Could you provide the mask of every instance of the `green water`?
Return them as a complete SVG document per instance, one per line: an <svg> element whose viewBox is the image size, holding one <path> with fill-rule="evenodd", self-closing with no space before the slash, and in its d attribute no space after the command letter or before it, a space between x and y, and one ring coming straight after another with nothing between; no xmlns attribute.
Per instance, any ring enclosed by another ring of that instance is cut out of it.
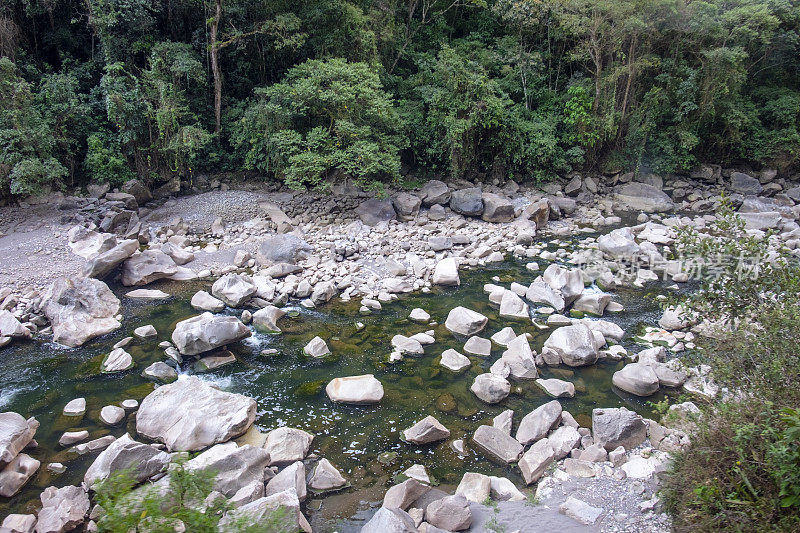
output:
<svg viewBox="0 0 800 533"><path fill-rule="evenodd" d="M527 284L537 275L526 271L522 263L510 262L461 273L462 286L405 296L369 316L360 315L358 302L335 302L311 311L297 306L297 316L281 318L282 335L257 334L232 348L238 362L202 376L223 389L256 398L258 404L257 427L264 432L287 424L316 434L311 450L338 466L353 487L339 493L307 501L307 514L317 530L351 531L359 525L358 515L368 502L380 501L393 476L419 462L444 486L456 485L466 470L506 476L523 487L517 468L499 467L474 452L460 459L445 441L428 447L403 444L399 432L426 416L433 415L451 431L451 439L468 438L479 425L508 408L515 409L515 424L528 412L550 399L532 382L513 382L512 394L499 405L485 405L468 390L475 376L486 371L503 350L495 348L489 358L470 357L473 366L458 376L438 365L439 354L451 347L463 353L463 339L457 339L442 326L449 310L459 304L487 315L490 321L482 336L488 337L510 324L517 334L528 332L535 336L532 345L537 351L550 333L539 331L531 324L500 319L481 288L497 276L506 287L512 280ZM166 359L157 342L169 339L176 322L197 314L187 302L193 292L209 284L166 283L153 285L174 295L167 301L141 302L122 297L126 289L114 287L123 302L124 324L120 331L76 349L65 349L49 343L32 342L4 350L0 408L35 417L42 423L35 437L40 446L30 454L43 462L39 472L16 497L0 502L0 517L9 512L32 512L38 507L38 494L45 486L79 483L96 454L81 457L58 446L58 439L65 430L88 429L92 439L106 434L136 433L132 416L121 426L110 430L99 423L99 409L127 398L143 399L155 386L139 374L150 363ZM589 426L592 408L624 406L649 415L647 402L611 387L611 374L624 364L611 362L578 369L543 368L542 377L558 377L576 383L576 398L560 400L583 426ZM385 395L380 405L360 407L332 404L319 386L336 377L372 373L383 383ZM657 303L647 296L661 289L656 285L648 291L628 290L618 292L615 299L625 306L625 312L605 317L631 332L642 323L653 324L659 315ZM114 343L131 334L134 328L150 323L159 330L157 341L136 342L128 348L136 363L134 370L105 376L98 371L102 360ZM398 333L407 335L434 329L437 343L425 347L425 355L387 366L391 337ZM334 355L330 360L313 360L301 355L302 347L317 334L326 340ZM87 414L81 419L60 415L65 402L80 395L88 400ZM406 319L414 307L424 308L439 325L420 325ZM45 470L47 462L64 462L68 472L56 477ZM377 459L384 452L397 452L397 458L387 465ZM281 355L266 358L259 353L266 348L276 348ZM184 364L183 372L192 373L190 364ZM658 394L647 401L661 400Z"/></svg>

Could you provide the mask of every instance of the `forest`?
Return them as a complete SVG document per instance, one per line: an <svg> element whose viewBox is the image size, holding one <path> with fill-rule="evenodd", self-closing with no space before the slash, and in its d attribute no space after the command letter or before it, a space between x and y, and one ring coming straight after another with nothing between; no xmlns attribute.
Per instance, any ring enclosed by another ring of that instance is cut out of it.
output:
<svg viewBox="0 0 800 533"><path fill-rule="evenodd" d="M118 185L136 176L153 185L177 178L190 182L199 174L248 171L253 179L279 180L294 188L323 188L342 178L372 189L435 177L545 180L574 171L605 173L644 170L661 174L685 174L702 161L790 173L800 158L800 4L791 0L175 0L3 0L0 13L0 196L11 198L100 182Z"/></svg>

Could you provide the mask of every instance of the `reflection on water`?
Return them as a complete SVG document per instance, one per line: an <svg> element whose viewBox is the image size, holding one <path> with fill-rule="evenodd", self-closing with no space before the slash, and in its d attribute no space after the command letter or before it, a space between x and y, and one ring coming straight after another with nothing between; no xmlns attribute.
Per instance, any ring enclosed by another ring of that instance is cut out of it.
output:
<svg viewBox="0 0 800 533"><path fill-rule="evenodd" d="M510 324L518 334L528 332L534 336L533 348L539 349L549 333L539 331L531 324L500 319L481 288L496 275L505 286L512 281L528 284L535 276L520 263L510 262L462 274L462 286L403 297L371 315L360 315L358 302L329 304L314 311L295 306L296 315L281 318L282 335L258 334L232 348L238 362L201 376L220 388L254 397L258 404L257 428L264 432L287 424L316 434L311 451L332 461L353 486L344 492L308 504L308 514L316 526L349 530L355 523L346 521L359 511L359 502L379 500L393 477L415 463L423 464L441 485L456 485L466 470L505 476L522 486L522 479L514 468L496 466L475 453L460 459L445 441L431 446L410 446L401 441L398 433L430 413L451 430L451 439L468 438L477 426L509 408L516 410L515 423L529 411L549 400L533 382L514 382L511 396L499 405L485 405L468 390L475 376L487 370L503 350L495 348L489 358L470 357L473 367L458 376L438 365L439 354L451 347L463 353L463 339L457 339L442 326L449 310L460 304L489 316L489 324L481 336L488 337ZM41 470L19 495L0 504L0 514L35 510L41 490L51 484L62 485L80 482L94 455L79 457L57 445L60 435L67 430L88 429L92 439L110 432L98 422L101 407L129 398L142 399L155 387L139 374L148 364L166 359L157 342L168 339L177 321L197 314L187 302L193 291L206 286L174 283L156 286L177 295L165 302L136 302L123 298L125 322L122 330L72 351L47 343L30 343L5 350L0 402L1 408L37 418L41 424L36 436L40 447L31 454L43 462ZM624 405L648 415L647 402L612 389L610 375L623 364L610 362L580 369L544 368L542 377L556 377L576 383L577 397L561 401L582 425L589 425L592 408ZM385 396L380 405L359 407L332 404L324 394L324 385L334 377L372 373L384 384ZM125 374L100 375L100 363L114 343L129 335L135 327L150 323L160 332L157 341L133 344L128 348L137 365ZM616 295L627 311L608 318L630 332L643 322L654 323L659 307L640 290L624 290ZM437 342L425 347L425 355L392 365L385 364L391 349L390 338L397 333L408 335L433 329ZM326 341L334 354L326 360L313 360L302 355L302 347L317 334ZM60 415L65 402L77 396L85 396L89 407L82 421ZM421 325L406 319L414 307L424 308L438 325ZM54 478L45 468L47 462L63 462L68 468L66 473ZM124 425L111 430L114 436L134 431L133 416ZM277 355L260 355L267 348L279 350ZM191 363L183 365L182 372L191 373ZM394 451L397 457L382 455Z"/></svg>

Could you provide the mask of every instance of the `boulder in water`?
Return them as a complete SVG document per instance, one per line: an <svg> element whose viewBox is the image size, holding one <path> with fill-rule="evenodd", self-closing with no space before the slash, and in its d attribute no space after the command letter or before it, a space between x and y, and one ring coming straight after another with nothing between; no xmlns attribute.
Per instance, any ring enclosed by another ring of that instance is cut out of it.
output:
<svg viewBox="0 0 800 533"><path fill-rule="evenodd" d="M53 326L53 341L71 347L76 347L95 337L109 333L122 326L116 318L120 308L120 302L106 284L99 280L88 278L77 279L60 279L55 281L43 297L43 311Z"/></svg>
<svg viewBox="0 0 800 533"><path fill-rule="evenodd" d="M182 355L197 355L244 339L251 336L251 331L237 318L233 316L214 316L209 312L178 322L172 335L172 340Z"/></svg>

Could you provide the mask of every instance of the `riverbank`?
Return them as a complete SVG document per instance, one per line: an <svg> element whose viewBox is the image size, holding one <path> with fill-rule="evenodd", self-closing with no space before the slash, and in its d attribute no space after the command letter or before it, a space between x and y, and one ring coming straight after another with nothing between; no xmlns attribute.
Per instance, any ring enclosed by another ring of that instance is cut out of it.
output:
<svg viewBox="0 0 800 533"><path fill-rule="evenodd" d="M580 437L564 455L580 463L561 463L552 476L559 482L559 502L539 498L559 522L566 497L596 485L624 484L617 494L634 494L636 506L620 507L624 497L604 504L585 495L581 501L601 511L587 528L633 531L663 530L667 523L650 515L657 506L647 485L659 469L646 467L645 483L621 480L624 464L602 466L579 456L597 439L591 409L626 405L650 417L643 399L673 389L702 394L713 392L713 384L674 363L674 355L693 348L694 325L674 313L661 314L655 299L647 314L636 314L642 295L686 289L689 276L665 257L680 225L704 228L719 189L698 187L697 198L675 201L675 188L627 184L592 194L592 181L582 180L577 191L536 191L509 184L480 192L435 184L414 194L403 193L386 202L357 196L296 195L283 192L220 190L133 206L129 197L112 194L68 210L44 224L23 224L18 211L9 215L6 228L31 228L0 245L22 244L22 235L68 236L64 247L42 249L35 262L67 252L75 257L46 270L53 279L87 267L101 273L122 304L103 319L120 323L110 335L91 340L100 329L57 329L71 319L48 311L47 299L31 293L39 282L18 256L4 269L19 268L19 292L4 295L13 316L42 343L26 356L35 367L38 352L46 352L56 373L80 352L82 362L62 384L87 397L89 410L83 422L60 418L64 394L41 393L35 402L9 400L15 411L42 418L40 458L69 457L54 445L63 431L91 428L91 438L129 433L136 438L137 424L129 412L118 425L99 424L93 410L128 399L144 400L153 389L140 370L165 359L182 374L203 374L203 379L256 400L260 431L296 426L315 435L312 455L306 457L309 471L315 467L315 453L330 459L350 479L372 478L354 493L373 487L373 503L420 450L433 461L427 466L453 493L461 483L463 471L509 476L512 484L526 486L518 470L499 468L471 443L477 428L509 408L517 413L509 430L548 398L534 376L574 384L574 398L559 399L577 424L562 421L553 431L571 427ZM211 306L221 300L222 314L249 324L258 310L277 309L290 314L269 313L283 334L267 334L251 327L244 342L231 345L226 367L201 352L196 359L171 335L178 323L199 313L188 297L196 290L208 291ZM796 209L785 198L742 198L740 208L755 232L775 227L783 244L797 240ZM377 374L387 395L375 408L332 406L330 394L303 385L323 386L332 378L367 373ZM436 417L468 451L466 460L446 442L417 449L401 442L396 433L418 422L426 413ZM124 345L136 367L100 374L111 347L148 323L155 326L156 337L142 337ZM681 440L659 433L656 445L646 432L640 442L627 446L626 463L648 464L653 447L681 446ZM475 384L481 375L500 376L511 394L489 404ZM464 334L450 314L460 305L488 319L477 332ZM493 339L509 326L521 339L513 350L507 333L487 351L470 352L464 342L469 335ZM345 422L355 416L376 421L370 427L388 426L369 444ZM304 508L317 530L328 530L327 497ZM467 354L467 373L442 368L438 356L449 350ZM320 337L334 358L297 357L314 337ZM173 296L138 303L125 295L143 285ZM55 334L84 347L66 351L46 342L53 325ZM72 479L78 479L97 453L68 464ZM584 343L557 337L585 331L594 339L588 353ZM8 336L12 358L32 342ZM399 451L402 460L385 465L377 458L385 451ZM669 347L644 358L642 349L655 343ZM409 321L411 309L421 309L430 317ZM95 399L101 381L116 389ZM638 268L628 273L619 267L635 257ZM272 362L261 354L273 350L286 355ZM494 518L502 524L507 504L501 504ZM175 342L182 361L169 360ZM551 448L571 430L563 429L552 441ZM654 212L681 209L682 217ZM81 230L68 229L66 222L85 224ZM125 239L150 252L130 250ZM368 510L349 503L354 515ZM309 408L317 410L316 421L306 417ZM350 526L357 530L370 513ZM48 210L34 205L32 214ZM364 472L355 467L366 459Z"/></svg>

